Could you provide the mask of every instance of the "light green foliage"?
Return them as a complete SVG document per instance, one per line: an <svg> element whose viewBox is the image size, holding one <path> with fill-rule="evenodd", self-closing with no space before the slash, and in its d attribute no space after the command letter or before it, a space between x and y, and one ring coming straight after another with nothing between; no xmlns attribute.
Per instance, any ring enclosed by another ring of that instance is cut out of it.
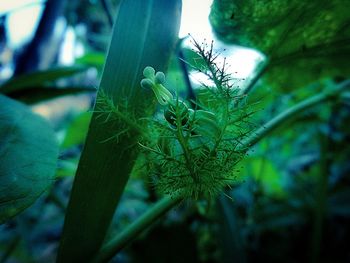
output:
<svg viewBox="0 0 350 263"><path fill-rule="evenodd" d="M101 89L96 100L96 103L94 112L97 114L96 119L102 124L108 123L112 124L109 131L113 136L107 137L100 143L105 143L112 140L114 142L118 143L121 137L122 139L129 138L137 134L143 134L144 132L142 125L145 121L141 118L137 118L135 113L129 106L127 100L122 100L117 104ZM133 144L128 147L134 146Z"/></svg>
<svg viewBox="0 0 350 263"><path fill-rule="evenodd" d="M215 59L217 55L213 50L213 46L201 45L193 40L197 52L204 62L196 69L204 73L214 84L210 86L203 85L203 89L198 92L196 101L184 101L178 96L173 96L163 85L160 92L168 99L159 101L164 114L156 114L154 119L149 122L149 130L140 143L145 152L148 171L156 188L166 194L197 198L209 198L214 197L235 180L235 166L244 156L245 152L236 150L243 138L249 133L251 128L247 121L249 114L245 97L239 95L233 79L225 71L225 65L217 65ZM157 86L153 83L145 83L154 76L162 75L161 83L165 83L163 76L160 72L156 73L151 67L146 67L144 73L147 78L141 81L141 85L145 88L152 88L156 93Z"/></svg>
<svg viewBox="0 0 350 263"><path fill-rule="evenodd" d="M332 1L320 0L322 1L276 0L272 1L242 0L216 0L213 5L210 19L216 33L223 40L258 49L267 55L269 62L269 69L266 79L270 85L287 90L302 87L321 78L349 75L348 58L350 54L350 35L349 18L350 1L336 0Z"/></svg>
<svg viewBox="0 0 350 263"><path fill-rule="evenodd" d="M25 106L0 94L0 197L0 224L9 218L12 217L33 203L53 182L55 172L58 149L54 134L50 126L40 117L34 114Z"/></svg>
<svg viewBox="0 0 350 263"><path fill-rule="evenodd" d="M264 193L265 194L271 196L278 197L282 197L285 195L284 188L284 183L282 174L279 172L275 166L269 159L265 158L252 157L248 157L241 163L242 169L239 174L250 176L260 184Z"/></svg>
<svg viewBox="0 0 350 263"><path fill-rule="evenodd" d="M61 148L65 149L76 145L82 145L84 142L88 128L89 123L91 119L91 112L84 112L79 115L71 122L67 128L67 130L63 141L61 145Z"/></svg>

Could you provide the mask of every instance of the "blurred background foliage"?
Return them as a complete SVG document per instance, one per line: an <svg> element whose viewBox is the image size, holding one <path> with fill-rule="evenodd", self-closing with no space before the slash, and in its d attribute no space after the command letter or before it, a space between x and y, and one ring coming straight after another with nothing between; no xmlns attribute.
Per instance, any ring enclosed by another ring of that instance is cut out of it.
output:
<svg viewBox="0 0 350 263"><path fill-rule="evenodd" d="M274 134L257 145L239 165L237 173L237 183L216 200L195 203L185 202L175 209L121 253L114 258L114 262L350 262L350 252L347 245L350 241L350 146L350 94L346 93L337 103L320 105L279 129ZM0 16L0 93L26 104L34 111L49 120L59 140L59 156L56 178L52 187L24 212L0 226L0 262L54 262L72 181L88 127L96 89L103 66L113 21L119 1L82 1L48 0L34 3L40 7L42 13L32 36L22 45L11 45L8 20L12 14L26 7L22 6L2 12ZM241 79L239 83L250 91L248 99L256 103L257 111L251 121L259 126L302 99L334 86L349 77L350 33L349 0L323 1L268 1L214 0L211 8L210 19L216 38L214 44L225 42L228 48L237 49L233 44L257 50L265 56L246 79ZM146 211L157 198L154 188L136 165L110 229L111 235ZM199 61L188 45L179 46L171 62L167 76L168 85L186 95L189 81L194 89L198 84L191 71L177 60L181 56L190 63ZM238 62L243 69L246 60L242 56ZM201 1L197 1L198 8L191 12L200 12ZM187 77L188 69L192 78Z"/></svg>

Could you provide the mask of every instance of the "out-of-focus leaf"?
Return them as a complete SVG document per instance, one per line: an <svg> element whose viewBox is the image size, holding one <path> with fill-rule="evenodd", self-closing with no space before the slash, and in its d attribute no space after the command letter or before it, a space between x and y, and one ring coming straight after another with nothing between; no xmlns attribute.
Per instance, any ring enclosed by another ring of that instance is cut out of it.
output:
<svg viewBox="0 0 350 263"><path fill-rule="evenodd" d="M271 1L239 0L215 0L212 9L210 19L216 33L223 40L258 49L266 54L269 59L269 69L266 78L270 84L286 89L291 89L305 86L309 83L325 77L348 76L350 72L348 65L348 58L350 54L350 18L349 14L350 6L350 1L339 0L329 1L324 0L318 1L276 0Z"/></svg>
<svg viewBox="0 0 350 263"><path fill-rule="evenodd" d="M31 112L27 107L19 103L4 96L0 95L0 223L15 215L30 205L52 184L56 167L58 148L54 134L48 123L40 117Z"/></svg>
<svg viewBox="0 0 350 263"><path fill-rule="evenodd" d="M0 87L0 93L7 94L20 91L27 89L31 89L34 87L44 87L44 85L61 78L69 77L82 72L86 70L86 67L76 66L66 67L57 68L34 72L19 76L11 79L4 83Z"/></svg>
<svg viewBox="0 0 350 263"><path fill-rule="evenodd" d="M59 160L58 165L58 167L56 173L56 178L62 177L66 177L73 176L75 175L78 164L78 159L72 159L68 160Z"/></svg>
<svg viewBox="0 0 350 263"><path fill-rule="evenodd" d="M92 112L84 112L75 118L72 122L67 129L67 131L64 139L61 146L63 148L67 148L78 145L83 144L85 140L92 114Z"/></svg>
<svg viewBox="0 0 350 263"><path fill-rule="evenodd" d="M62 96L68 95L72 95L80 93L89 92L96 92L96 89L92 87L66 87L46 86L40 86L36 87L27 87L23 90L12 92L6 95L12 98L28 104L32 104Z"/></svg>
<svg viewBox="0 0 350 263"><path fill-rule="evenodd" d="M89 52L76 60L76 63L90 66L94 66L98 68L102 68L104 64L105 60L106 54L101 52Z"/></svg>
<svg viewBox="0 0 350 263"><path fill-rule="evenodd" d="M263 190L266 194L275 196L280 197L284 196L285 194L283 187L283 179L281 175L272 162L267 159L263 158L245 158L241 163L242 169L240 170L239 177L243 178L248 176L253 178L261 184Z"/></svg>

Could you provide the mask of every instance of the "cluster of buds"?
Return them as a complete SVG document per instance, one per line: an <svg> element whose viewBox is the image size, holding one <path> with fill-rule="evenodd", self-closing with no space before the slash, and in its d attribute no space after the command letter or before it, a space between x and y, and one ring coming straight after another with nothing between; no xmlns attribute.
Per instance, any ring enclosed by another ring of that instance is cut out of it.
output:
<svg viewBox="0 0 350 263"><path fill-rule="evenodd" d="M216 139L220 136L221 131L219 127L218 121L214 113L204 110L191 110L185 102L174 98L172 94L165 86L165 76L163 72L155 72L154 68L149 66L144 69L143 74L145 78L141 80L141 87L148 89L152 89L160 105L164 106L164 116L166 121L174 128L178 127L179 123L184 129L189 128L191 122L193 125L191 132L199 135Z"/></svg>

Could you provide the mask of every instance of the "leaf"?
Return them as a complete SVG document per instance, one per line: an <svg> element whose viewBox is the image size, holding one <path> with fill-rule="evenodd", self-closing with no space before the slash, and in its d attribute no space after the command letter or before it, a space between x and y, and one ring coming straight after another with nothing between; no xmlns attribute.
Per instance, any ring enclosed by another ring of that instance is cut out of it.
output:
<svg viewBox="0 0 350 263"><path fill-rule="evenodd" d="M67 131L64 139L61 146L63 148L67 148L78 145L83 144L85 140L91 118L92 113L90 112L84 112L75 118L72 122L67 129Z"/></svg>
<svg viewBox="0 0 350 263"><path fill-rule="evenodd" d="M278 197L282 197L286 194L283 187L284 185L284 181L279 172L272 162L264 158L251 157L243 160L241 163L242 170L240 170L239 177L244 178L245 176L249 176L253 178L260 183L263 190L265 194Z"/></svg>
<svg viewBox="0 0 350 263"><path fill-rule="evenodd" d="M46 100L53 99L57 97L68 95L72 95L82 93L88 93L86 92L95 93L96 89L92 87L67 87L45 86L38 86L36 87L27 87L23 90L16 91L10 93L6 95L9 97L15 99L27 104L34 104Z"/></svg>
<svg viewBox="0 0 350 263"><path fill-rule="evenodd" d="M106 55L105 53L99 52L89 52L83 56L76 59L76 63L84 65L93 66L99 69L103 67L105 61Z"/></svg>
<svg viewBox="0 0 350 263"><path fill-rule="evenodd" d="M130 132L123 133L123 125L130 125L133 114L137 118L145 117L149 113L154 110L155 106L151 92L140 87L143 69L147 66L152 66L158 71L165 71L171 54L174 49L177 38L180 19L181 1L177 0L166 1L160 0L151 0L143 1L125 0L120 3L117 16L113 28L111 41L102 76L97 100L107 96L116 105L127 105L127 113L129 118L122 118L112 121L101 118L101 110L95 108L91 121L84 148L80 159L67 210L61 243L58 251L57 262L89 262L98 251L102 244L114 213L124 189L137 156L138 133L130 126ZM124 134L116 139L110 139L116 134Z"/></svg>
<svg viewBox="0 0 350 263"><path fill-rule="evenodd" d="M348 13L350 6L350 1L337 0L331 1L322 0L318 1L280 0L267 1L245 0L225 0L221 1L215 0L211 12L210 19L216 33L223 40L257 49L265 53L269 59L268 72L266 76L267 83L289 90L304 86L325 77L348 76L350 72L348 65L348 58L350 54L350 17Z"/></svg>
<svg viewBox="0 0 350 263"><path fill-rule="evenodd" d="M0 87L0 93L7 94L14 92L18 92L27 89L31 89L34 87L43 87L48 83L57 80L61 78L69 77L82 72L86 70L86 67L76 66L70 67L62 67L54 68L46 70L34 72L26 74L13 78L9 79L7 82L3 83Z"/></svg>
<svg viewBox="0 0 350 263"><path fill-rule="evenodd" d="M14 216L30 205L53 183L58 152L58 148L53 131L45 120L31 112L27 107L0 94L0 197L0 223L4 222L8 219Z"/></svg>

